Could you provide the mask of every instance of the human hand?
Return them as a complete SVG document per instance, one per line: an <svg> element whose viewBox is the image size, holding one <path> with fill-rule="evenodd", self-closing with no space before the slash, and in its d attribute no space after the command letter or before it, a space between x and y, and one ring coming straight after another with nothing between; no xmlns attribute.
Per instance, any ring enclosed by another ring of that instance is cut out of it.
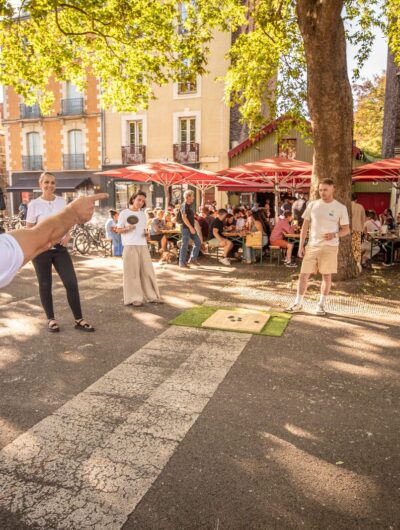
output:
<svg viewBox="0 0 400 530"><path fill-rule="evenodd" d="M335 239L336 235L335 233L325 233L323 236L325 240L330 240Z"/></svg>
<svg viewBox="0 0 400 530"><path fill-rule="evenodd" d="M80 197L72 202L66 207L65 211L72 211L76 218L76 224L82 224L89 221L93 214L96 201L103 200L110 196L106 193L100 193L89 196Z"/></svg>
<svg viewBox="0 0 400 530"><path fill-rule="evenodd" d="M298 256L299 258L303 258L304 256L305 251L304 246L300 246L298 252Z"/></svg>
<svg viewBox="0 0 400 530"><path fill-rule="evenodd" d="M196 230L192 228L191 227L190 232L193 236L194 235L196 234Z"/></svg>

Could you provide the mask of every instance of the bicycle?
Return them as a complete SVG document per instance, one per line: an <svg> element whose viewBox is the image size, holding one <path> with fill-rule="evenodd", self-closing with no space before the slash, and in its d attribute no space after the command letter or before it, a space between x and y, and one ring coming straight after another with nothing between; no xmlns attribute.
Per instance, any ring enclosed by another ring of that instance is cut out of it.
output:
<svg viewBox="0 0 400 530"><path fill-rule="evenodd" d="M88 223L83 225L76 225L71 232L73 239L73 248L82 255L86 255L92 250L100 250L104 252L105 256L109 255L111 252L111 247L110 243L106 238L104 229Z"/></svg>

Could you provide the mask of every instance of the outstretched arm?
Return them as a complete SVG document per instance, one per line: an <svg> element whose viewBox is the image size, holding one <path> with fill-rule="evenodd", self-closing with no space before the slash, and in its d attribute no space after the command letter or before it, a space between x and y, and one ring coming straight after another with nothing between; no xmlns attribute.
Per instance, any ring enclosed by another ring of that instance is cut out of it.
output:
<svg viewBox="0 0 400 530"><path fill-rule="evenodd" d="M107 199L108 194L104 193L81 197L70 203L63 211L58 214L48 218L32 228L16 230L9 232L18 242L24 254L24 263L32 259L40 253L50 248L56 243L76 224L84 223L90 220L93 214L95 201Z"/></svg>

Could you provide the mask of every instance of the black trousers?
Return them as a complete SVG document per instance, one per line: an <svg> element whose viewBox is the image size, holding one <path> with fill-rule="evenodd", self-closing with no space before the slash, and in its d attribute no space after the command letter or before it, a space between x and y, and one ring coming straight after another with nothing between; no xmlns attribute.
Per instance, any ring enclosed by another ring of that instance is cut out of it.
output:
<svg viewBox="0 0 400 530"><path fill-rule="evenodd" d="M48 319L54 319L54 314L52 288L52 268L53 264L62 281L67 293L68 302L75 319L78 320L82 318L81 306L77 279L70 254L66 248L60 245L56 245L56 247L42 253L32 260L38 278L40 299Z"/></svg>

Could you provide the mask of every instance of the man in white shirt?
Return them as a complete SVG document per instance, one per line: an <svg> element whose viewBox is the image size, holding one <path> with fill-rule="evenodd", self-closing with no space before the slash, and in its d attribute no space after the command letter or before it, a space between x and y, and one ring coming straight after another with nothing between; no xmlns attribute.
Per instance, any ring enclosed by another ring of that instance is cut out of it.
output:
<svg viewBox="0 0 400 530"><path fill-rule="evenodd" d="M63 211L56 215L49 217L33 228L16 230L8 233L0 235L0 288L4 287L10 283L20 268L27 262L42 252L50 248L62 238L69 229L76 224L84 223L91 219L96 201L106 199L109 194L102 193L85 197L81 197L68 205Z"/></svg>
<svg viewBox="0 0 400 530"><path fill-rule="evenodd" d="M323 179L319 184L319 191L320 199L309 203L303 215L304 223L301 231L298 257L304 257L299 278L297 294L294 304L287 308L285 312L294 313L302 311L303 300L307 287L309 276L314 273L320 272L322 276L321 294L316 313L321 316L326 314L324 306L331 287L331 275L337 272L337 263L339 244L339 238L346 236L350 233L348 212L346 206L334 199L334 182L330 179ZM305 252L305 240L310 230L308 243Z"/></svg>

